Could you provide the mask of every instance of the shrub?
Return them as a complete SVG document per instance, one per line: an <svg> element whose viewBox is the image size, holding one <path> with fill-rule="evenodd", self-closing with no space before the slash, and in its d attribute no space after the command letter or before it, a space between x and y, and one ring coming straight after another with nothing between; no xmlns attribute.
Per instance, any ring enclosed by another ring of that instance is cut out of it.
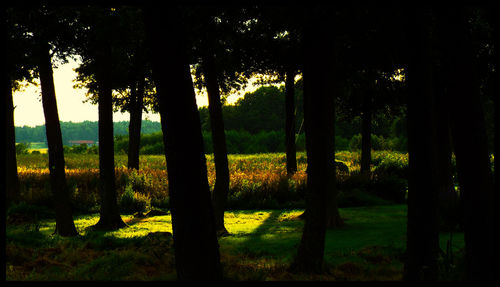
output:
<svg viewBox="0 0 500 287"><path fill-rule="evenodd" d="M374 150L386 150L391 149L389 145L386 141L383 136L379 136L374 134L371 134L371 145L372 145L371 149ZM351 151L360 150L361 148L361 144L362 138L361 134L358 134L353 136L349 142L349 147Z"/></svg>
<svg viewBox="0 0 500 287"><path fill-rule="evenodd" d="M151 200L149 196L135 191L133 190L132 185L127 185L124 191L120 197L119 202L120 211L126 213L145 212L151 205Z"/></svg>
<svg viewBox="0 0 500 287"><path fill-rule="evenodd" d="M17 155L24 154L29 154L30 143L16 143L15 147L16 149L16 153Z"/></svg>

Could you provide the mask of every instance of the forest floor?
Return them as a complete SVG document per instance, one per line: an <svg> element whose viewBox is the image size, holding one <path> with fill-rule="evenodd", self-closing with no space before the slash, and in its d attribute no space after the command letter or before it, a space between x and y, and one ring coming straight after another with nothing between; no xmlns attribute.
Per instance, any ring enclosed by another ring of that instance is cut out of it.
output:
<svg viewBox="0 0 500 287"><path fill-rule="evenodd" d="M251 210L227 211L225 215L226 228L232 235L219 238L221 260L225 279L232 280L280 281L285 280L334 280L355 281L402 280L403 262L406 238L406 205L388 205L380 206L341 208L340 213L346 224L340 228L328 230L326 235L325 258L326 273L318 275L292 274L286 270L295 255L302 233L303 221L297 218L304 210ZM65 238L52 234L56 223L52 220L39 220L27 223L10 224L6 225L6 280L172 280L176 278L171 232L171 215L136 218L132 215L121 215L128 227L112 232L91 231L88 227L98 222L99 214L75 216L75 224L80 235L73 238ZM462 232L453 234L451 244L454 257L453 262L447 259L453 254L446 248L450 238L450 233L442 233L440 242L443 253L440 264L451 271L442 279L456 279L457 259L464 245Z"/></svg>

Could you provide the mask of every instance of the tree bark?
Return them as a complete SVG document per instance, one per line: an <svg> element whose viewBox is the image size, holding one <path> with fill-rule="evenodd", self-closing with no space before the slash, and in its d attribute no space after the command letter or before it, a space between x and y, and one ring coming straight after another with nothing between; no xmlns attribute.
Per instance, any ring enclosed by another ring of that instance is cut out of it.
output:
<svg viewBox="0 0 500 287"><path fill-rule="evenodd" d="M102 49L96 53L95 58L98 68L96 74L96 78L98 86L98 117L99 159L99 180L98 187L101 201L100 212L100 218L98 222L93 228L103 230L116 230L126 226L121 217L117 202L117 194L115 180L114 147L113 122L112 90L110 76L111 72L110 65L110 61L111 53L109 44L101 40Z"/></svg>
<svg viewBox="0 0 500 287"><path fill-rule="evenodd" d="M143 105L144 87L145 83L144 78L140 78L132 87L130 96L131 96L130 114L129 131L129 137L128 160L128 169L139 169L139 162L140 140L141 136L142 114Z"/></svg>
<svg viewBox="0 0 500 287"><path fill-rule="evenodd" d="M291 67L286 71L285 90L285 107L286 111L285 130L286 158L286 163L287 175L290 176L294 174L297 170L296 151L295 137L296 127L295 97L295 79L296 71Z"/></svg>
<svg viewBox="0 0 500 287"><path fill-rule="evenodd" d="M203 70L205 78L209 104L209 109L214 155L214 160L216 172L216 179L212 197L212 201L214 206L215 224L217 235L226 235L228 232L224 225L224 213L229 191L230 178L228 164L227 150L222 110L215 60L213 55L206 54L203 58Z"/></svg>
<svg viewBox="0 0 500 287"><path fill-rule="evenodd" d="M372 146L371 142L372 120L372 110L371 106L372 96L371 84L369 90L365 91L363 95L362 104L362 119L361 134L362 138L361 147L361 161L360 172L366 179L370 178L371 152Z"/></svg>
<svg viewBox="0 0 500 287"><path fill-rule="evenodd" d="M5 153L6 155L6 194L7 204L19 202L20 196L20 189L17 169L17 165L15 141L14 111L13 100L13 96L11 82L7 73L4 78L5 87L4 85L5 93L4 91L5 103L4 107L5 113L6 141Z"/></svg>
<svg viewBox="0 0 500 287"><path fill-rule="evenodd" d="M483 112L479 92L479 88L474 65L474 56L468 35L467 19L464 9L460 7L452 7L452 9L440 11L440 19L441 35L447 73L449 111L451 116L451 130L457 165L457 173L461 195L464 205L464 230L466 266L466 279L471 280L492 280L496 270L490 262L494 260L491 255L496 245L493 241L492 227L494 210L493 178L490 165Z"/></svg>
<svg viewBox="0 0 500 287"><path fill-rule="evenodd" d="M62 236L76 236L78 233L74 224L70 202L69 191L66 180L65 173L65 162L64 158L62 136L60 126L54 85L51 59L49 47L48 43L40 39L38 57L39 62L38 65L42 95L42 102L45 119L46 134L47 138L49 162L50 184L53 195L53 199L56 216L56 233Z"/></svg>
<svg viewBox="0 0 500 287"><path fill-rule="evenodd" d="M408 12L408 47L410 54L410 58L407 69L407 77L409 93L407 105L408 139L409 165L408 192L407 253L407 257L404 267L404 280L438 280L438 266L437 262L439 249L438 214L438 194L436 184L436 146L434 125L435 121L432 60L432 51L429 27L429 16L426 11L414 9Z"/></svg>
<svg viewBox="0 0 500 287"><path fill-rule="evenodd" d="M153 76L157 90L168 174L171 211L177 276L181 280L222 280L222 269L220 264L219 247L216 234L214 216L207 176L206 158L203 149L203 141L200 122L190 70L183 44L183 30L179 7L175 6L166 11L153 7L146 7L144 17L149 45L152 51L152 61ZM168 35L169 44L165 45L160 45L162 35Z"/></svg>
<svg viewBox="0 0 500 287"><path fill-rule="evenodd" d="M20 198L20 189L17 168L17 163L15 143L15 131L14 114L13 97L11 73L10 69L13 66L6 52L4 54L4 63L2 71L3 72L4 90L4 97L5 127L6 131L5 135L6 139L5 155L6 163L5 170L6 168L6 200L7 205L18 202ZM1 13L2 37L4 41L4 51L9 51L9 37L7 32L6 17L5 9L2 9Z"/></svg>
<svg viewBox="0 0 500 287"><path fill-rule="evenodd" d="M322 273L324 269L323 261L328 208L336 198L335 156L334 149L334 97L330 92L329 85L333 75L329 72L332 68L332 46L330 41L332 32L326 20L332 14L323 7L314 7L309 16L304 33L304 67L303 71L304 85L304 120L306 139L307 163L307 203L303 233L297 254L290 268L294 272Z"/></svg>

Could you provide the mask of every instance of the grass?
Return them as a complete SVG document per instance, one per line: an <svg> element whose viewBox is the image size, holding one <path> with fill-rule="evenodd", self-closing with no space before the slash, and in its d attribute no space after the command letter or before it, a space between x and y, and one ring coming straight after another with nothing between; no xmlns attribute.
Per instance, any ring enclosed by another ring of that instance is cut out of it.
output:
<svg viewBox="0 0 500 287"><path fill-rule="evenodd" d="M225 279L233 280L401 280L403 265L401 258L405 247L406 205L390 205L364 207L344 208L339 210L346 223L344 227L326 231L325 260L328 273L320 275L290 274L286 269L295 255L302 233L303 221L297 218L304 210L251 210L229 211L225 214L226 227L232 235L218 239ZM6 280L176 280L172 239L161 232L171 232L170 215L141 218L135 218L131 215L121 215L128 227L112 232L91 231L88 227L98 222L98 214L75 216L75 223L81 236L73 238L63 238L53 234L55 223L52 219L6 226ZM453 235L453 245L456 253L463 247L463 234L458 233ZM442 234L441 245L444 251L449 234Z"/></svg>

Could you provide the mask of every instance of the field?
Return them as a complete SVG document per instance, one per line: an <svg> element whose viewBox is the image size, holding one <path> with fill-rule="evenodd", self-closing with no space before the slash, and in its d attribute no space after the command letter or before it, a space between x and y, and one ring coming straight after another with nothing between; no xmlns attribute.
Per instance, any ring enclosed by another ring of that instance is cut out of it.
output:
<svg viewBox="0 0 500 287"><path fill-rule="evenodd" d="M400 280L402 275L405 240L406 207L402 205L343 208L339 212L347 222L345 227L326 232L325 260L329 274L318 275L290 274L287 268L294 256L300 239L303 222L296 217L304 210L264 210L228 211L225 216L226 226L231 235L219 239L221 257L225 278L232 280ZM113 232L88 231L87 227L97 222L98 214L76 216L75 222L81 236L74 238L63 238L52 235L55 225L54 220L41 220L35 224L8 225L6 232L6 280L168 280L175 279L174 263L171 236L162 232L171 232L170 215L137 219L130 215L122 216L129 227ZM453 250L456 254L463 246L463 233L453 234ZM441 247L445 251L450 235L444 232L441 236ZM442 260L443 267L447 261Z"/></svg>
<svg viewBox="0 0 500 287"><path fill-rule="evenodd" d="M354 152L338 152L335 158L348 168L338 170L340 213L346 223L344 227L328 230L326 235L325 260L328 273L320 275L290 274L286 269L295 255L302 233L303 221L297 218L303 211L306 174L306 158L304 153L298 154L298 172L289 180L286 176L284 154L229 155L231 179L229 207L225 214L226 227L232 235L218 239L225 279L237 280L401 280L406 237L405 175L407 167L407 155L393 152L377 152L373 154L372 180L368 182L359 179L359 154ZM55 224L51 204L46 154L18 155L18 168L23 198L26 203L10 208L7 213L6 242L6 280L175 280L170 215L136 218L132 213L152 209L168 211L168 183L164 156L140 156L140 171L128 171L126 167L127 156L116 155L116 175L122 217L129 227L113 232L92 231L88 228L99 220L97 191L98 155L66 155L66 172L76 213L74 218L80 236L73 238L62 238L53 234ZM464 242L462 232L451 233L441 233L441 256L442 279L459 279ZM207 155L207 162L209 183L213 187L215 179L212 155ZM127 207L121 200L127 193L132 193L137 204Z"/></svg>
<svg viewBox="0 0 500 287"><path fill-rule="evenodd" d="M303 207L306 176L306 157L304 152L297 155L298 171L293 177L287 179L285 165L285 154L229 155L230 185L229 209ZM355 152L338 152L335 160L342 162L347 170L339 169L337 174L341 191L340 197L354 204L355 200L372 201L377 204L384 203L380 199L381 192L394 194L382 194L382 198L400 197L399 202L404 201L406 186L403 178L407 165L407 155L397 152L374 152L373 159L374 180L372 185L374 193L363 193L359 184L366 185L357 181L356 175L359 170L359 155ZM168 181L164 155L141 155L140 160L140 171L130 171L126 168L127 162L127 155L115 155L116 180L119 196L128 190L147 197L151 205L161 208L168 206ZM88 212L97 206L98 155L88 154L70 154L65 156L67 180L76 209ZM48 156L44 154L18 155L18 171L21 183L21 191L23 199L31 203L46 205L50 203L50 190L48 184ZM215 169L212 155L207 155L208 180L212 188L215 182Z"/></svg>

